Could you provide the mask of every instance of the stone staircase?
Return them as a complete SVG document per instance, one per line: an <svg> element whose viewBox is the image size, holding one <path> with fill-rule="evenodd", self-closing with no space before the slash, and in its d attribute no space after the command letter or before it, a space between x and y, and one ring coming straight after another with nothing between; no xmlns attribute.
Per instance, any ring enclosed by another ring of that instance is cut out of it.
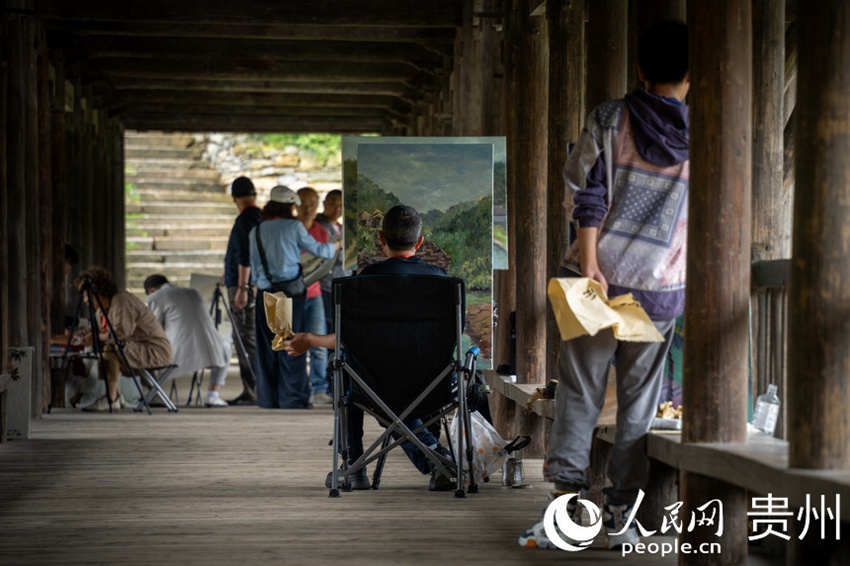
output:
<svg viewBox="0 0 850 566"><path fill-rule="evenodd" d="M149 275L160 272L177 285L189 285L191 272L218 276L223 273L224 256L229 235L237 211L217 170L201 157L202 149L196 146L192 135L165 133L128 131L125 138L126 182L134 188L128 191L126 203L127 289L144 298L143 281Z"/></svg>

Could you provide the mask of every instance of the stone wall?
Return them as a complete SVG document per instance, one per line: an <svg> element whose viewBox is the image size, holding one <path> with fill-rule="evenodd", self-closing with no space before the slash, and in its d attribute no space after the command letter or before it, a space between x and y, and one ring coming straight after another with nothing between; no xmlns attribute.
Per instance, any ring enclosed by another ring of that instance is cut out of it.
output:
<svg viewBox="0 0 850 566"><path fill-rule="evenodd" d="M288 146L282 149L265 145L255 137L247 134L195 133L195 144L201 148L203 158L211 163L217 168L226 184L225 190L229 192L229 185L237 176L246 176L251 178L258 192L258 201L261 206L267 201L271 188L280 184L296 189L306 186L314 187L321 195L331 190L342 188L341 155L332 155L325 164L320 164L312 151L294 146Z"/></svg>

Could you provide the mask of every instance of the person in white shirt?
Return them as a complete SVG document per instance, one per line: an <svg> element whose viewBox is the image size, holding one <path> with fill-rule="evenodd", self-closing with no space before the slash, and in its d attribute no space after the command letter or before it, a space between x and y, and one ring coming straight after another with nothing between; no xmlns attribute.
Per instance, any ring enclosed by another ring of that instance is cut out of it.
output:
<svg viewBox="0 0 850 566"><path fill-rule="evenodd" d="M219 396L219 392L225 381L231 358L231 350L229 342L219 334L201 296L195 289L171 285L165 276L156 274L148 277L144 283L148 306L162 325L172 346L173 354L173 363L178 366L175 375L184 375L205 369L210 369L209 385L205 403L207 407L225 407L229 404Z"/></svg>

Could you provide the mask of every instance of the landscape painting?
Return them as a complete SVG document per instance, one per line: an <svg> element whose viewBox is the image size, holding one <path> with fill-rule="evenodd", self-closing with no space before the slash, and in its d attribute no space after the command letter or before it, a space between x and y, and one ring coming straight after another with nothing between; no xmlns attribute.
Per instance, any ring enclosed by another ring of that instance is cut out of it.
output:
<svg viewBox="0 0 850 566"><path fill-rule="evenodd" d="M481 348L480 367L490 367L492 324L492 269L507 258L505 192L500 189L494 205L494 185L505 186L505 138L480 137L468 138L449 138L343 137L343 184L345 215L346 264L348 268L358 270L384 257L377 233L385 211L398 203L414 207L422 216L425 242L417 254L426 262L445 268L450 275L464 279L467 291L467 315L465 327L465 346L476 345ZM497 210L505 224L495 225Z"/></svg>

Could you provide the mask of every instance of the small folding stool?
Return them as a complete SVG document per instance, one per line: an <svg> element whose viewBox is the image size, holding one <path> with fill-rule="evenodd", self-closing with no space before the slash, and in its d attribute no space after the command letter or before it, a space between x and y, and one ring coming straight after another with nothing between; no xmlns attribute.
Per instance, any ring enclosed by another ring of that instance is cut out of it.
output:
<svg viewBox="0 0 850 566"><path fill-rule="evenodd" d="M168 394L164 390L163 385L170 375L178 366L172 364L158 368L137 368L136 370L141 378L150 388L143 401L140 401L135 410L140 411L158 396L169 412L175 412L179 410Z"/></svg>

